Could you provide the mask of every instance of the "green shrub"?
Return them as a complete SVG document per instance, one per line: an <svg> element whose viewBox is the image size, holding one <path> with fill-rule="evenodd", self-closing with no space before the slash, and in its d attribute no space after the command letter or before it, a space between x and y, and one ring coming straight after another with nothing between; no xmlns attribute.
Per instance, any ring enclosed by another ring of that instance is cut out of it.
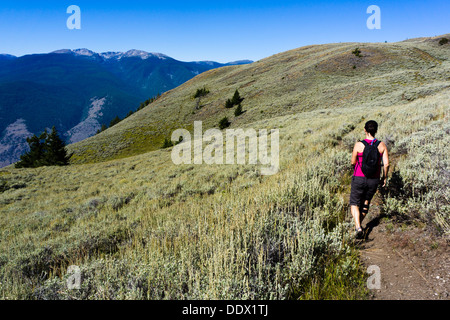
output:
<svg viewBox="0 0 450 320"><path fill-rule="evenodd" d="M440 38L439 45L443 45L448 43L449 42L448 38L442 38L441 40Z"/></svg>
<svg viewBox="0 0 450 320"><path fill-rule="evenodd" d="M436 121L431 125L425 126L419 131L406 135L396 143L396 150L400 150L409 156L400 161L397 169L393 173L384 192L384 210L387 215L400 217L404 219L418 219L426 222L429 227L438 233L449 234L450 205L447 200L450 196L449 170L449 161L447 155L450 151L449 146L450 140L445 133L450 130L449 125L442 121Z"/></svg>
<svg viewBox="0 0 450 320"><path fill-rule="evenodd" d="M352 50L352 54L353 54L358 57L362 57L361 54L361 50L360 52L359 48L356 48L353 52Z"/></svg>
<svg viewBox="0 0 450 320"><path fill-rule="evenodd" d="M194 94L194 98L199 98L205 96L209 93L210 93L210 91L204 87L204 88L197 89L196 93Z"/></svg>
<svg viewBox="0 0 450 320"><path fill-rule="evenodd" d="M173 142L170 139L166 138L165 137L162 147L163 149L168 148L173 146Z"/></svg>
<svg viewBox="0 0 450 320"><path fill-rule="evenodd" d="M7 186L7 181L0 179L0 193L1 193L9 189L8 184Z"/></svg>

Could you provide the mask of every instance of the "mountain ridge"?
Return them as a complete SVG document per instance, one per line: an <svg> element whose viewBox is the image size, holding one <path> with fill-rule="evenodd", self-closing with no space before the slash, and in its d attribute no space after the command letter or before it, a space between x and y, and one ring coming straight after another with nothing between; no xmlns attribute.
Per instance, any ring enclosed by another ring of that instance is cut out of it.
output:
<svg viewBox="0 0 450 320"><path fill-rule="evenodd" d="M210 60L188 61L182 61L171 57L165 54L157 52L148 52L143 50L135 49L131 49L125 52L121 51L116 51L96 52L86 48L79 48L77 49L60 49L56 50L46 53L37 53L27 54L20 56L13 55L5 53L0 53L0 59L15 59L20 58L26 56L34 55L57 54L71 54L75 55L82 56L100 57L106 60L113 59L119 60L125 57L127 58L132 57L139 57L143 60L147 59L151 57L156 57L163 60L166 59L171 59L182 62L189 62L203 64L209 64L232 65L253 63L253 60L245 59L233 61L222 63Z"/></svg>

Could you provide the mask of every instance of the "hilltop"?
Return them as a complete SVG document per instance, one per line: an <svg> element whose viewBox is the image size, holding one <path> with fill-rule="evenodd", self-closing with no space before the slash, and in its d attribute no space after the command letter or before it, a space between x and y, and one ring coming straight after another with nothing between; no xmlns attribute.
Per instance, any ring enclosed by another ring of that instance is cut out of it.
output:
<svg viewBox="0 0 450 320"><path fill-rule="evenodd" d="M397 287L407 291L409 286L393 286L386 282L392 279L408 284L413 276L415 290L421 277L434 285L425 291L438 300L448 295L448 264L449 208L450 98L450 50L448 44L438 44L444 36L393 43L340 43L304 47L281 53L247 65L225 67L205 72L162 95L159 99L102 133L69 146L74 155L71 166L29 169L1 168L0 176L0 298L8 299L368 299L366 263L381 263L383 291L382 298L417 297L411 294L397 295ZM195 120L203 120L203 130L217 126L223 116L228 116L232 128L279 129L280 169L276 175L262 176L260 165L175 165L171 158L172 147L161 149L163 140L176 128L191 129ZM351 176L350 155L354 143L363 137L363 125L370 118L381 123L377 137L386 143L391 153L391 175L388 187L379 192L366 221L373 229L365 243L355 243L348 199ZM420 257L432 257L434 263L442 265L431 272L424 272L422 266L412 273L400 272L386 277L383 272L396 269L397 254L420 262ZM224 106L238 89L244 113L238 116ZM72 290L66 285L73 275L67 271L70 265L79 266L80 290ZM419 241L423 256L413 257L414 251L405 251ZM376 246L385 243L402 246L396 253ZM194 99L197 90L204 88L205 95ZM388 264L382 264L381 254L389 255ZM431 276L441 276L438 284Z"/></svg>

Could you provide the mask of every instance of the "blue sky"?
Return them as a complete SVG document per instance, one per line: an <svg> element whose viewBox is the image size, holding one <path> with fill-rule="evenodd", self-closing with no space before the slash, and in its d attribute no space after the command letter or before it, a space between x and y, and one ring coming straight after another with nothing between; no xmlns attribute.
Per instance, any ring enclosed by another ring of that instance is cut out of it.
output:
<svg viewBox="0 0 450 320"><path fill-rule="evenodd" d="M43 53L65 48L87 48L97 52L137 49L152 52L161 52L181 61L210 60L226 62L244 59L258 60L280 52L311 44L339 42L394 42L416 37L439 35L450 32L450 1L402 1L267 1L263 0L253 1L188 1L95 1L77 0L39 1L1 0L0 5L0 53L7 53L19 56L32 53ZM81 30L69 30L65 24L70 15L65 12L69 5L78 5L81 10ZM370 5L378 5L381 10L381 30L369 30L365 24L370 15L365 12Z"/></svg>

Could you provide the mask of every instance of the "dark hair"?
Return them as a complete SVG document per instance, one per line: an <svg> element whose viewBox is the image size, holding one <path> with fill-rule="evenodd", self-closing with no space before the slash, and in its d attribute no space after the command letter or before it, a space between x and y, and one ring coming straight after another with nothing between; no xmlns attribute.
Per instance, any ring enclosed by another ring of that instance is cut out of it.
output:
<svg viewBox="0 0 450 320"><path fill-rule="evenodd" d="M373 136L377 133L378 127L377 121L371 120L367 122L366 122L365 126L365 130Z"/></svg>

